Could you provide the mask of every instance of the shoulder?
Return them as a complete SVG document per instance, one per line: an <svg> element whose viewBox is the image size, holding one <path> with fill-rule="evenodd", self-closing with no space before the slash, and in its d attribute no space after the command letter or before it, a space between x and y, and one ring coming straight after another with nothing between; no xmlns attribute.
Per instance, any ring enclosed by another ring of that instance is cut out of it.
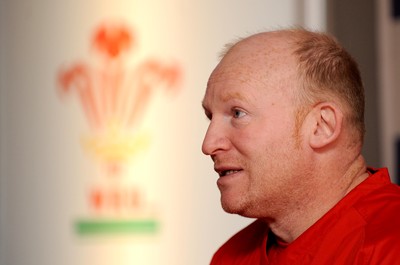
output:
<svg viewBox="0 0 400 265"><path fill-rule="evenodd" d="M390 180L387 171L380 170L370 177L372 180L365 184L365 189L360 189L359 192L362 193L362 199L355 203L354 207L361 215L369 226L376 226L387 225L381 229L392 228L400 231L400 227L398 224L400 220L400 187L390 182Z"/></svg>
<svg viewBox="0 0 400 265"><path fill-rule="evenodd" d="M372 195L368 200L370 202L366 205L369 209L369 215L366 215L366 234L372 242L385 244L391 242L388 249L396 247L397 252L400 248L400 187L388 187L386 191L382 191L381 194Z"/></svg>
<svg viewBox="0 0 400 265"><path fill-rule="evenodd" d="M364 220L365 224L365 234L364 249L370 249L372 264L391 264L392 258L394 260L398 260L398 252L400 248L400 187L389 182L387 172L378 171L379 174L382 181L378 181L374 183L371 182L371 185L375 184L376 188L364 195L362 200L356 203L355 207ZM388 263L382 263L384 259L388 259ZM378 263L372 262L375 258Z"/></svg>
<svg viewBox="0 0 400 265"><path fill-rule="evenodd" d="M211 264L229 264L229 261L232 261L246 258L251 255L259 249L260 249L263 244L264 239L266 239L268 232L268 226L262 220L257 220L246 227L240 231L230 238L227 242L222 245L214 255Z"/></svg>

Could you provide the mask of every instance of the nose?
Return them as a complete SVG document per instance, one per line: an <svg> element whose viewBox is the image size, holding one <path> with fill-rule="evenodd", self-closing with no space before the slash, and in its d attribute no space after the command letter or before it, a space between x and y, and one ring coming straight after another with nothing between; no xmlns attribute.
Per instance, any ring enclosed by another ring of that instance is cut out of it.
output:
<svg viewBox="0 0 400 265"><path fill-rule="evenodd" d="M217 120L213 119L210 123L204 138L202 146L202 151L205 155L209 155L212 156L216 154L220 151L223 151L228 149L229 145L229 141L227 135L226 128Z"/></svg>

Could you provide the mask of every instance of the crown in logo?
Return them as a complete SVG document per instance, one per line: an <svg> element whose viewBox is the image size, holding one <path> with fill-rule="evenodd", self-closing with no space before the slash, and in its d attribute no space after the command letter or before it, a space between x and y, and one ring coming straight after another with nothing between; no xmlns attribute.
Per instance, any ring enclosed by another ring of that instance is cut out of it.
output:
<svg viewBox="0 0 400 265"><path fill-rule="evenodd" d="M74 93L77 95L90 128L90 135L83 138L83 146L100 161L106 164L111 173L115 174L118 170L121 163L131 158L139 151L145 148L149 142L148 134L139 133L138 127L140 119L143 115L155 91L159 89L176 90L181 76L179 67L175 64L169 65L156 60L146 60L140 63L134 69L129 69L126 65L125 54L136 44L136 40L127 27L111 25L99 27L92 40L93 47L100 60L98 65L94 66L84 62L79 62L66 69L61 70L58 77L59 86L62 95Z"/></svg>

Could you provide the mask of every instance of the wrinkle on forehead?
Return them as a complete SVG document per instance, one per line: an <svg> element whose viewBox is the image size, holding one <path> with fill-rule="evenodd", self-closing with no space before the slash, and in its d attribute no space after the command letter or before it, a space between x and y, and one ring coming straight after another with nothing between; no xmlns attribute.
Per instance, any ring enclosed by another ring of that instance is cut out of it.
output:
<svg viewBox="0 0 400 265"><path fill-rule="evenodd" d="M237 100L248 103L250 102L250 99L251 95L249 94L243 93L242 91L226 89L223 89L218 92L218 96L222 103L224 103L228 102L232 100ZM207 92L202 102L203 108L206 108L207 102L206 103L207 96ZM213 95L215 92L217 91L213 91Z"/></svg>
<svg viewBox="0 0 400 265"><path fill-rule="evenodd" d="M230 82L236 82L236 84L248 84L254 82L258 82L262 83L263 80L257 77L257 73L249 67L244 64L238 65L225 65L222 67L218 67L211 75L207 83L207 87L218 85L219 83L223 83L227 84Z"/></svg>
<svg viewBox="0 0 400 265"><path fill-rule="evenodd" d="M222 102L227 102L231 100L236 99L241 101L248 102L248 98L242 93L235 91L227 91L224 93L222 93L221 98Z"/></svg>

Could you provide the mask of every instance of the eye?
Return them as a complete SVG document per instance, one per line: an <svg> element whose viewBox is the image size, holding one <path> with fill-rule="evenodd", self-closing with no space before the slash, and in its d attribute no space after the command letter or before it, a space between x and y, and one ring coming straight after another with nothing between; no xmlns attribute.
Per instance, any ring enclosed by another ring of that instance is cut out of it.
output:
<svg viewBox="0 0 400 265"><path fill-rule="evenodd" d="M246 115L247 114L243 111L239 109L234 109L232 110L233 114L233 117L236 118L240 118Z"/></svg>

